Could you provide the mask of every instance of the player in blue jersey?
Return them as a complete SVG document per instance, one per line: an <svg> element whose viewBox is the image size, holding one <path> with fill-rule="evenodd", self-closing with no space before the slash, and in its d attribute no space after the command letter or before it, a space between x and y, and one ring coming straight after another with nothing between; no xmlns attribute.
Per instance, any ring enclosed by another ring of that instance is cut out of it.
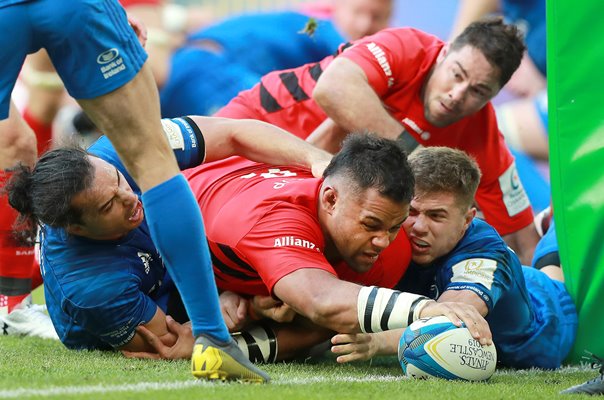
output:
<svg viewBox="0 0 604 400"><path fill-rule="evenodd" d="M170 73L160 92L162 116L171 117L190 114L210 115L226 104L241 91L251 88L264 75L271 71L291 68L320 60L334 53L341 43L374 33L388 26L392 8L392 0L334 0L331 19L316 19L316 26L303 33L310 17L306 13L293 11L268 13L246 14L230 18L208 27L203 28L190 36L185 44L172 56Z"/></svg>
<svg viewBox="0 0 604 400"><path fill-rule="evenodd" d="M231 353L231 338L221 316L218 296L204 236L201 214L187 182L181 174L169 144L162 132L158 94L146 55L123 9L116 0L0 0L0 140L11 144L32 136L27 129L10 130L21 117L11 106L10 95L26 55L42 48L46 49L69 94L75 98L101 131L106 133L113 142L121 160L141 190L150 234L181 295L191 321L193 331L198 340L196 347L197 361L204 357L206 362L193 362L193 375L209 379L242 377L265 381L266 377L233 360L237 353ZM222 361L226 376L212 368ZM144 42L145 33L137 29Z"/></svg>
<svg viewBox="0 0 604 400"><path fill-rule="evenodd" d="M87 152L79 149L58 149L45 153L32 170L24 167L13 176L8 186L10 204L30 220L31 228L41 224L41 268L44 279L46 303L59 337L68 348L146 350L145 344L135 333L136 327L141 324L161 336L168 335L165 316L170 296L175 292L170 274L165 269L165 258L161 256L152 238L142 205L141 191L124 167L108 139L102 136ZM241 121L199 117L162 120L164 131L182 168L192 167L204 161L211 161L238 153L258 161L294 164L319 168L318 175L330 156L280 129L258 121ZM218 371L219 377L250 379L268 379L266 375L248 363L240 353L229 348L230 356L222 358L225 365ZM171 242L174 249L185 254L191 252L186 243ZM181 207L181 202L175 201L168 206L177 209ZM237 365L228 365L238 356ZM229 346L237 348L229 337ZM220 313L217 318L223 323Z"/></svg>
<svg viewBox="0 0 604 400"><path fill-rule="evenodd" d="M483 221L474 218L476 211L473 205L473 199L480 177L480 172L475 162L461 151L448 148L433 147L422 149L409 158L416 180L416 192L411 204L409 218L403 224L412 244L412 264L398 286L399 290L428 294L439 301L457 301L474 305L489 323L498 352L498 358L503 365L518 368L537 367L551 369L559 367L573 345L577 323L576 310L563 282L554 279L537 269L522 266L516 256L492 227ZM336 335L332 340L334 353L340 354L338 362L370 358L373 354L396 353L401 333L400 329L371 336Z"/></svg>

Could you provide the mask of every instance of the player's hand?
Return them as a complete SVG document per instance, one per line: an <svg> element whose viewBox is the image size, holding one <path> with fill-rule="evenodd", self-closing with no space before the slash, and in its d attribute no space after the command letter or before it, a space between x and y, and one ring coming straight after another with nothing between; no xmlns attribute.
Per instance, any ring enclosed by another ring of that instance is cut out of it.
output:
<svg viewBox="0 0 604 400"><path fill-rule="evenodd" d="M241 331L247 320L247 316L248 300L233 292L229 291L225 291L221 293L219 298L220 302L221 311L226 324L230 332Z"/></svg>
<svg viewBox="0 0 604 400"><path fill-rule="evenodd" d="M147 40L147 30L145 25L139 20L135 17L129 14L127 14L128 21L130 25L134 31L141 45L145 47Z"/></svg>
<svg viewBox="0 0 604 400"><path fill-rule="evenodd" d="M424 318L443 315L447 317L457 326L461 326L463 321L473 337L483 345L488 345L492 344L492 334L487 322L474 306L468 304L457 302L443 302L429 301L420 313L420 318Z"/></svg>
<svg viewBox="0 0 604 400"><path fill-rule="evenodd" d="M377 353L380 347L379 340L381 339L377 335L365 333L358 333L356 334L338 334L332 337L331 342L333 346L331 348L331 352L339 356L335 359L339 363L343 363L360 360L369 360Z"/></svg>
<svg viewBox="0 0 604 400"><path fill-rule="evenodd" d="M330 163L333 156L329 153L323 150L317 149L315 154L312 157L311 167L312 173L315 178L321 178L324 171Z"/></svg>
<svg viewBox="0 0 604 400"><path fill-rule="evenodd" d="M194 345L195 340L193 336L190 323L180 324L171 317L166 315L166 322L169 332L177 338L175 343L171 346L164 343L162 339L146 328L142 325L137 327L137 332L148 345L156 351L156 353L148 352L133 352L122 350L122 353L129 358L158 359L190 359Z"/></svg>
<svg viewBox="0 0 604 400"><path fill-rule="evenodd" d="M284 303L275 299L270 296L254 296L251 300L251 308L256 316L268 318L280 323L291 322L297 313L290 307Z"/></svg>

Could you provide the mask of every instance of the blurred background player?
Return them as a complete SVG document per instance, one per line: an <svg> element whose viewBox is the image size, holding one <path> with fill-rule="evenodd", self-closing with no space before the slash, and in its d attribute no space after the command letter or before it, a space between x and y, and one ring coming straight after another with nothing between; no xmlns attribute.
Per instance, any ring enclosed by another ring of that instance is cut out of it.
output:
<svg viewBox="0 0 604 400"><path fill-rule="evenodd" d="M314 3L306 4L301 11L282 11L267 13L247 13L225 19L208 27L202 28L188 37L185 44L175 52L171 59L170 72L165 85L159 90L163 117L174 117L191 114L200 115L210 115L226 104L241 91L250 88L259 81L262 76L272 71L291 68L311 62L318 61L335 52L341 43L375 33L389 25L393 4L393 0L333 0L328 7L318 9Z"/></svg>

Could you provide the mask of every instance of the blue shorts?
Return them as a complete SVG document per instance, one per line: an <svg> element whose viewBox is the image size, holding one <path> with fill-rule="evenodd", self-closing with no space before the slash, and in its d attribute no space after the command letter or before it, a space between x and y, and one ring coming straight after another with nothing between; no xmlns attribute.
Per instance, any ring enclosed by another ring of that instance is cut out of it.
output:
<svg viewBox="0 0 604 400"><path fill-rule="evenodd" d="M0 8L0 87L0 119L7 118L10 96L26 55L45 48L71 96L77 99L90 99L106 94L119 88L134 78L146 60L147 56L127 20L125 12L116 0L37 0L7 6Z"/></svg>
<svg viewBox="0 0 604 400"><path fill-rule="evenodd" d="M578 324L577 312L573 302L563 283L551 279L541 271L528 267L523 267L523 273L535 316L535 325L531 337L520 347L516 349L514 365L523 366L532 366L547 369L553 369L558 368L569 353L574 343Z"/></svg>

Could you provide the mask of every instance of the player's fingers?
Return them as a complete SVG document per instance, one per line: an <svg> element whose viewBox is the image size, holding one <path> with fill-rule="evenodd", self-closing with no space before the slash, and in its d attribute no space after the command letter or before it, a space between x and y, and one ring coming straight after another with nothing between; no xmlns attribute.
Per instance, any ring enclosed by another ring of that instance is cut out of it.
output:
<svg viewBox="0 0 604 400"><path fill-rule="evenodd" d="M369 358L368 354L367 353L359 352L352 352L352 353L341 355L336 358L337 363L344 363L353 361L368 360Z"/></svg>
<svg viewBox="0 0 604 400"><path fill-rule="evenodd" d="M179 323L170 316L168 314L166 317L166 322L169 332L170 332L179 336L187 331L190 328L188 328L182 324Z"/></svg>
<svg viewBox="0 0 604 400"><path fill-rule="evenodd" d="M248 302L247 300L242 298L237 308L237 318L239 322L243 321L246 317L247 316Z"/></svg>
<svg viewBox="0 0 604 400"><path fill-rule="evenodd" d="M159 337L152 332L144 326L139 325L136 330L139 335L153 348L159 353L164 346Z"/></svg>
<svg viewBox="0 0 604 400"><path fill-rule="evenodd" d="M353 341L354 341L354 336L350 334L338 334L334 336L333 336L330 342L334 345L349 343Z"/></svg>

